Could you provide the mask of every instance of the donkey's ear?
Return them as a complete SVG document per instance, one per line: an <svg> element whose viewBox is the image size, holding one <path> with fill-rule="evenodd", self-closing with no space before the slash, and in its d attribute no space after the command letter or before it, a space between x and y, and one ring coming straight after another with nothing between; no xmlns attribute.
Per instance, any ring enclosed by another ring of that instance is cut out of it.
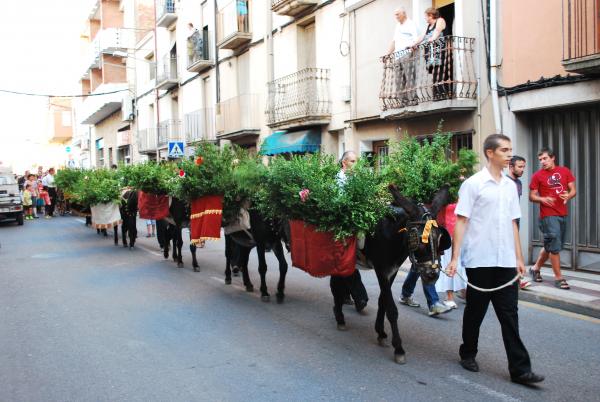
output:
<svg viewBox="0 0 600 402"><path fill-rule="evenodd" d="M393 205L400 207L404 209L411 219L416 219L419 215L419 210L417 206L410 200L402 195L400 191L396 185L390 184L388 188L393 198Z"/></svg>
<svg viewBox="0 0 600 402"><path fill-rule="evenodd" d="M449 185L445 183L436 193L433 198L431 208L431 213L434 218L438 215L439 211L446 205L448 204L450 198Z"/></svg>

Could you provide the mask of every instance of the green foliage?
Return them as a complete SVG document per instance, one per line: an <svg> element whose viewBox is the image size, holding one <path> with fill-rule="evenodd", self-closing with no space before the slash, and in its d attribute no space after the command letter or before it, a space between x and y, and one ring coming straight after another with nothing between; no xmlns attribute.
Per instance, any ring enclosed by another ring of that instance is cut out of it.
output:
<svg viewBox="0 0 600 402"><path fill-rule="evenodd" d="M120 197L120 185L116 171L105 169L98 169L84 172L83 176L74 190L74 196L77 201L83 205L90 206L103 203L118 202Z"/></svg>
<svg viewBox="0 0 600 402"><path fill-rule="evenodd" d="M176 178L172 187L172 193L180 199L190 201L206 195L226 195L231 194L234 188L232 171L234 162L236 155L232 148L228 146L221 148L211 143L200 143L196 149L196 158L193 160L183 160L177 165L185 174L185 176Z"/></svg>
<svg viewBox="0 0 600 402"><path fill-rule="evenodd" d="M419 202L430 203L436 191L445 184L450 184L451 201L456 201L460 185L465 178L473 174L475 166L478 160L476 152L462 148L455 163L451 158L451 135L442 133L438 131L431 140L420 143L413 137L407 136L398 142L391 142L390 147L390 153L382 170L382 174L387 182L396 184L400 189L403 195Z"/></svg>
<svg viewBox="0 0 600 402"><path fill-rule="evenodd" d="M332 231L336 239L342 239L360 232L372 232L378 222L387 212L388 193L378 175L367 165L366 161L359 161L348 175L346 184L340 184L336 177L341 168L333 156L318 153L304 156L293 156L289 161L282 157L274 157L265 180L264 192L260 194L259 209L267 216L289 219L299 219L316 226L320 231ZM308 196L303 201L300 193L304 190L309 190Z"/></svg>
<svg viewBox="0 0 600 402"><path fill-rule="evenodd" d="M64 194L69 195L73 193L79 184L80 180L84 177L85 171L81 169L68 168L57 171L55 178L55 182L58 188L62 190Z"/></svg>
<svg viewBox="0 0 600 402"><path fill-rule="evenodd" d="M177 171L176 166L170 163L165 163L159 164L152 162L123 166L119 167L118 172L118 176L120 181L123 186L129 186L135 189L150 193L162 195L170 193L173 181Z"/></svg>

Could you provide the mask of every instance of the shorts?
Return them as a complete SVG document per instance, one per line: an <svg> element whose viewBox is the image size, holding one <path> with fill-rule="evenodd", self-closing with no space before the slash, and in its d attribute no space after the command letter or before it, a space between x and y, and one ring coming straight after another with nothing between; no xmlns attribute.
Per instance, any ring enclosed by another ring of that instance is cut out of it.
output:
<svg viewBox="0 0 600 402"><path fill-rule="evenodd" d="M544 244L544 248L548 253L557 254L563 249L566 232L566 216L548 216L541 219L539 227L543 234Z"/></svg>
<svg viewBox="0 0 600 402"><path fill-rule="evenodd" d="M146 225L154 225L156 224L156 220L146 220Z"/></svg>

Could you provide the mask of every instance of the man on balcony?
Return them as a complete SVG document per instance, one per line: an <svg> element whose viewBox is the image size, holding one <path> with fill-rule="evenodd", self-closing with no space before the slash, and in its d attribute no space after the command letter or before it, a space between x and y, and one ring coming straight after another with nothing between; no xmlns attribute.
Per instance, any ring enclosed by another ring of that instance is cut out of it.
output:
<svg viewBox="0 0 600 402"><path fill-rule="evenodd" d="M396 98L402 100L402 106L411 105L416 104L416 94L414 90L416 78L416 71L414 67L414 56L411 48L417 38L417 31L415 23L408 18L404 8L400 6L394 13L397 22L392 42L388 51L388 55L393 55L394 59L394 73L396 85Z"/></svg>

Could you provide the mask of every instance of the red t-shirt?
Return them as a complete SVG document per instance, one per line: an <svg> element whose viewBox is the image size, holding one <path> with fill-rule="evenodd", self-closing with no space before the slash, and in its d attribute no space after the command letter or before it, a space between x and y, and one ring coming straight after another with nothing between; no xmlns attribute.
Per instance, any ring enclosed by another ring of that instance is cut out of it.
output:
<svg viewBox="0 0 600 402"><path fill-rule="evenodd" d="M530 190L538 190L539 196L544 197L549 196L555 198L555 202L551 207L540 203L540 217L543 218L549 216L564 216L568 215L567 206L559 196L563 192L569 192L568 184L576 180L568 168L559 166L555 166L553 170L539 170L533 175L529 186Z"/></svg>

